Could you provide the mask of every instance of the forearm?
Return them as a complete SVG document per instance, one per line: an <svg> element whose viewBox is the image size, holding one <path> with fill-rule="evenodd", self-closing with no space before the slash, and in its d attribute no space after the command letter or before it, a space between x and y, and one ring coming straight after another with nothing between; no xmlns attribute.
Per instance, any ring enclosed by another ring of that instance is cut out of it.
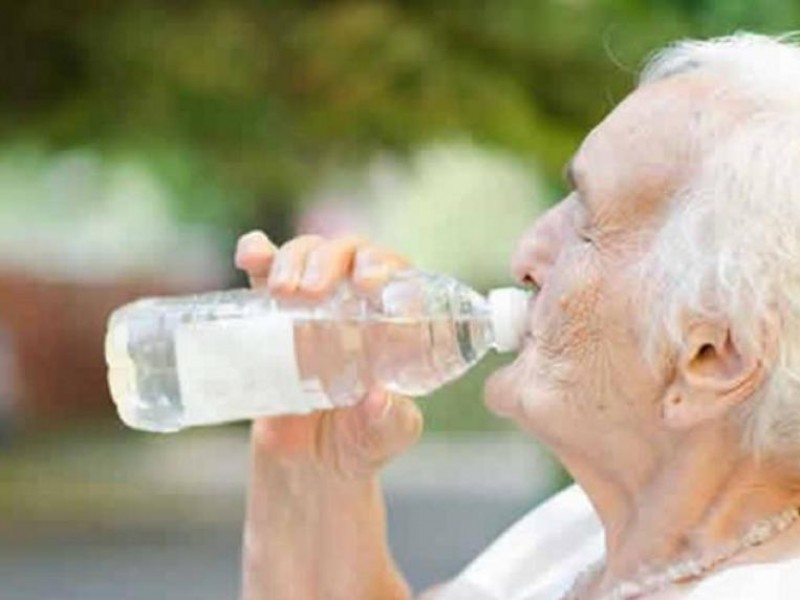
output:
<svg viewBox="0 0 800 600"><path fill-rule="evenodd" d="M322 473L310 465L281 465L258 453L254 459L245 530L243 600L310 600L314 599L371 600L407 600L410 595L406 584L395 568L387 545L385 507L377 478L346 479Z"/></svg>

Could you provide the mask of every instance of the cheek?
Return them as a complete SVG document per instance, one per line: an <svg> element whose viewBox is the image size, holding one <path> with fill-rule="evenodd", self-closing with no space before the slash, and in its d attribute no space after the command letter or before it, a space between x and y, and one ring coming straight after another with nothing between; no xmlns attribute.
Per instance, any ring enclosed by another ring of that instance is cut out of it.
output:
<svg viewBox="0 0 800 600"><path fill-rule="evenodd" d="M577 437L584 440L588 431L596 431L598 426L604 422L604 410L597 407L598 402L603 402L589 384L592 377L584 365L568 360L554 360L543 355L535 345L531 345L509 366L493 375L487 383L485 397L488 408L501 416L512 419L519 428L536 437L552 448L561 447Z"/></svg>
<svg viewBox="0 0 800 600"><path fill-rule="evenodd" d="M603 278L596 259L586 256L564 269L558 281L553 281L553 285L542 301L540 314L534 315L533 329L537 345L542 355L555 361L579 360L594 349L601 339L601 325L606 319L601 312L604 293L602 287Z"/></svg>
<svg viewBox="0 0 800 600"><path fill-rule="evenodd" d="M540 296L534 304L531 320L533 339L511 364L492 376L486 385L486 403L494 412L514 419L523 428L555 443L585 430L586 425L596 425L612 431L640 429L653 419L664 384L651 370L641 353L641 337L635 328L637 312L647 309L635 299L637 287L622 275L619 266L612 268L604 264L591 247L576 247L572 254L556 265Z"/></svg>
<svg viewBox="0 0 800 600"><path fill-rule="evenodd" d="M487 381L485 389L485 402L492 411L499 415L525 421L524 415L527 411L527 407L534 402L544 403L557 392L560 386L552 385L553 380L561 379L556 374L551 361L544 360L536 346L531 344L522 351L513 362L495 372Z"/></svg>
<svg viewBox="0 0 800 600"><path fill-rule="evenodd" d="M558 280L551 280L534 305L531 324L534 340L525 347L511 364L495 373L487 383L485 396L488 407L500 415L515 417L522 421L535 418L542 407L565 404L577 408L587 389L591 376L586 367L586 360L600 341L597 310L601 295L601 277L598 271L591 271L583 265L577 265L568 270L561 269Z"/></svg>

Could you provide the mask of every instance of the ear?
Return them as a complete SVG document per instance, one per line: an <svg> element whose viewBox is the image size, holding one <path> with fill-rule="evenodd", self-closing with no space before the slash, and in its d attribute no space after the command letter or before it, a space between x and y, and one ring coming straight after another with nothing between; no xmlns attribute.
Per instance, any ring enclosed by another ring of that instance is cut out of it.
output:
<svg viewBox="0 0 800 600"><path fill-rule="evenodd" d="M749 398L764 382L768 374L767 366L777 346L777 330L765 323L760 340L752 347L742 345L726 322L710 320L695 321L686 327L685 336L686 344L679 357L673 379L662 401L662 415L668 426L678 429L687 429L720 417Z"/></svg>

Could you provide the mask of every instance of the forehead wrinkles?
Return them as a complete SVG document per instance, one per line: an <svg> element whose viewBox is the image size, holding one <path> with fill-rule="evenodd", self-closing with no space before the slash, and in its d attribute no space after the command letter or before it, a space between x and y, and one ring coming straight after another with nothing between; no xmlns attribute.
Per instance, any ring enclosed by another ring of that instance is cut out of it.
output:
<svg viewBox="0 0 800 600"><path fill-rule="evenodd" d="M720 99L714 79L701 74L689 73L646 85L633 92L599 125L586 138L574 160L575 174L584 187L584 192L594 203L601 220L608 224L628 228L635 224L641 225L663 214L671 198L687 181L724 122L730 122L728 104Z"/></svg>

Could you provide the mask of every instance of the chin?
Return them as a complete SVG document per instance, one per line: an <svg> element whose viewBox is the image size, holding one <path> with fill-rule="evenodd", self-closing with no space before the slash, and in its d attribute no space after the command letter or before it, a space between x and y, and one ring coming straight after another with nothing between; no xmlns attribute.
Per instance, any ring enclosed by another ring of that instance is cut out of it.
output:
<svg viewBox="0 0 800 600"><path fill-rule="evenodd" d="M502 417L518 419L526 413L532 397L536 397L535 389L539 383L534 375L537 370L534 366L537 361L537 354L531 346L526 346L512 362L498 369L487 379L484 389L484 402L490 411Z"/></svg>
<svg viewBox="0 0 800 600"><path fill-rule="evenodd" d="M499 369L492 374L487 380L484 387L484 402L487 408L493 413L498 416L506 418L513 418L518 410L518 402L517 395L509 381L510 377L509 372L510 367L506 366Z"/></svg>
<svg viewBox="0 0 800 600"><path fill-rule="evenodd" d="M523 350L513 362L495 371L487 380L484 390L484 402L488 409L496 415L514 420L521 429L543 440L557 437L558 424L563 422L568 395L561 390L545 375L554 369L544 365L541 357L531 345Z"/></svg>

